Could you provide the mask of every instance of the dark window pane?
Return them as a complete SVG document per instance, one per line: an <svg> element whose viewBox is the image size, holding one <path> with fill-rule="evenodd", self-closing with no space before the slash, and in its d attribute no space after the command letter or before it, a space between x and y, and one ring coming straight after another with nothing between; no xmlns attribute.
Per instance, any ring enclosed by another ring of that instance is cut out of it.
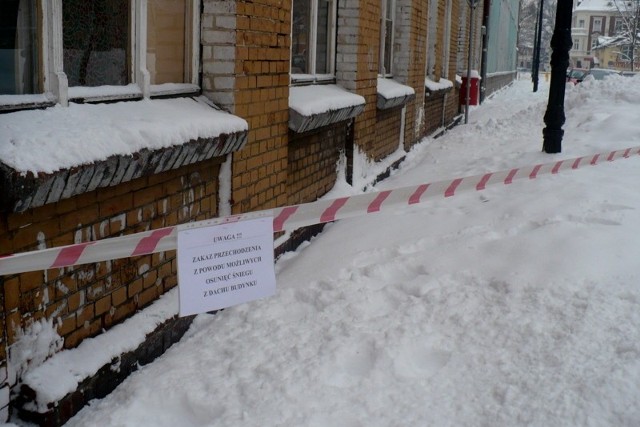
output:
<svg viewBox="0 0 640 427"><path fill-rule="evenodd" d="M29 94L39 92L38 81L38 71L39 65L38 60L36 14L36 0L0 0L0 94Z"/></svg>
<svg viewBox="0 0 640 427"><path fill-rule="evenodd" d="M309 0L293 0L292 46L291 71L293 74L308 73L309 56L310 18Z"/></svg>
<svg viewBox="0 0 640 427"><path fill-rule="evenodd" d="M331 2L327 0L318 0L317 25L316 59L316 74L328 74L331 72L330 67L329 56L330 50L329 46L330 40L330 24Z"/></svg>
<svg viewBox="0 0 640 427"><path fill-rule="evenodd" d="M392 43L393 25L393 21L389 20L385 20L385 29L384 52L384 56L383 61L384 69L386 74L390 74L392 71L391 65L392 57Z"/></svg>
<svg viewBox="0 0 640 427"><path fill-rule="evenodd" d="M63 0L63 44L64 70L67 75L70 86L126 85L129 81L129 62L130 58L129 49L130 44L129 33L129 0Z"/></svg>

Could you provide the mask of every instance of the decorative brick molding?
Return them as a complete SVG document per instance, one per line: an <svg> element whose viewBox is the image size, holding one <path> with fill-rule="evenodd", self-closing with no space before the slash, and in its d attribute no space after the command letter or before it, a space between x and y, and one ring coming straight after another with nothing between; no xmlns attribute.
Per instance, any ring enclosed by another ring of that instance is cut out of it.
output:
<svg viewBox="0 0 640 427"><path fill-rule="evenodd" d="M364 103L359 105L353 106L340 109L327 111L323 113L309 115L307 116L299 113L291 108L289 111L289 128L295 132L300 133L305 132L354 118L363 112L365 107Z"/></svg>
<svg viewBox="0 0 640 427"><path fill-rule="evenodd" d="M21 212L47 204L53 203L97 189L117 185L142 177L163 172L224 155L241 149L247 141L247 132L230 133L214 138L193 140L186 143L157 150L143 149L132 156L114 155L102 161L48 174L43 173L36 175L32 173L22 174L0 162L0 211L9 212Z"/></svg>
<svg viewBox="0 0 640 427"><path fill-rule="evenodd" d="M401 106L406 104L415 98L415 94L401 96L399 97L395 97L387 99L382 94L378 93L377 98L377 109L389 109Z"/></svg>

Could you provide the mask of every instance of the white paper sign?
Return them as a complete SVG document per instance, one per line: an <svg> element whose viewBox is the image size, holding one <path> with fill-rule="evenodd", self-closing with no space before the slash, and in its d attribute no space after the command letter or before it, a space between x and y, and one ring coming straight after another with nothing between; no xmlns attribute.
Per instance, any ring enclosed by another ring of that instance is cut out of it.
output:
<svg viewBox="0 0 640 427"><path fill-rule="evenodd" d="M205 221L200 223L185 224L178 227L177 253L179 293L179 310L180 316L202 313L232 306L275 294L275 276L273 250L273 218L269 216L251 217L244 219L245 215L229 219Z"/></svg>

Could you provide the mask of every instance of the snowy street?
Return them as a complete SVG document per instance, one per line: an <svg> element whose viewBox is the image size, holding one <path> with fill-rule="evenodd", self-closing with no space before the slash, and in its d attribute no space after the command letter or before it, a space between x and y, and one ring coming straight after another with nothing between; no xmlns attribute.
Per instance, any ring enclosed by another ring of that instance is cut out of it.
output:
<svg viewBox="0 0 640 427"><path fill-rule="evenodd" d="M136 372L107 398L94 402L74 417L66 426L332 426L640 426L640 190L640 155L631 158L468 193L386 213L358 217L328 225L320 236L276 261L277 296L227 309L216 315L199 315L186 336L159 359ZM617 77L567 86L563 154L551 155L541 152L548 83L542 81L539 93L532 93L530 79L523 78L471 110L469 124L461 124L438 139L424 139L391 177L376 185L376 191L640 146L640 78ZM358 193L342 181L327 197Z"/></svg>

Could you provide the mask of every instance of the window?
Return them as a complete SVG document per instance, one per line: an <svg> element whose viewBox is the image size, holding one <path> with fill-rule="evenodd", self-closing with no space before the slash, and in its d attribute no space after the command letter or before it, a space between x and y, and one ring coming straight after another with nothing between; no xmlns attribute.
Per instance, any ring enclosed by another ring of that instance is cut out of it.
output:
<svg viewBox="0 0 640 427"><path fill-rule="evenodd" d="M622 18L618 17L616 17L614 21L614 28L613 33L615 34L619 34L623 32L624 30L624 22Z"/></svg>
<svg viewBox="0 0 640 427"><path fill-rule="evenodd" d="M62 0L63 58L64 72L67 77L69 86L127 85L130 81L131 65L129 59L131 55L131 49L129 15L129 0Z"/></svg>
<svg viewBox="0 0 640 427"><path fill-rule="evenodd" d="M574 39L573 42L573 50L579 51L580 49L580 39Z"/></svg>
<svg viewBox="0 0 640 427"><path fill-rule="evenodd" d="M452 10L453 3L452 0L447 0L445 4L445 13L444 22L439 22L438 18L439 14L440 4L439 0L429 0L428 21L427 47L426 70L426 76L438 82L440 78L447 79L449 75L450 55L451 42ZM444 25L444 27L439 27L439 25Z"/></svg>
<svg viewBox="0 0 640 427"><path fill-rule="evenodd" d="M39 85L40 77L39 71L40 67L38 51L39 42L38 37L36 0L3 0L0 4L0 95L32 94L41 92Z"/></svg>
<svg viewBox="0 0 640 427"><path fill-rule="evenodd" d="M0 94L52 93L59 103L65 105L68 99L86 99L92 101L146 97L158 95L198 92L199 28L199 0L1 0L0 5Z"/></svg>
<svg viewBox="0 0 640 427"><path fill-rule="evenodd" d="M621 46L621 51L619 55L620 58L621 56L621 62L625 62L627 63L631 61L631 59L633 52L632 45L628 44Z"/></svg>
<svg viewBox="0 0 640 427"><path fill-rule="evenodd" d="M585 21L584 19L580 19L579 22L578 27L580 28L584 28L585 26Z"/></svg>
<svg viewBox="0 0 640 427"><path fill-rule="evenodd" d="M336 0L293 0L291 63L292 80L309 80L332 79L334 75L335 64Z"/></svg>
<svg viewBox="0 0 640 427"><path fill-rule="evenodd" d="M382 0L381 9L381 44L380 55L379 74L383 76L390 76L392 73L393 55L394 23L395 12L394 10L395 0Z"/></svg>
<svg viewBox="0 0 640 427"><path fill-rule="evenodd" d="M598 46L598 39L597 37L593 37L591 41L591 50L592 50Z"/></svg>
<svg viewBox="0 0 640 427"><path fill-rule="evenodd" d="M192 39L186 35L193 33L192 24L189 19L192 14L190 1L185 0L149 0L147 14L147 51L146 60L147 68L150 74L150 82L152 86L170 83L195 83L190 77L194 74L192 70L193 50L190 45Z"/></svg>
<svg viewBox="0 0 640 427"><path fill-rule="evenodd" d="M428 21L427 48L427 54L426 75L430 77L435 77L436 49L437 36L438 12L438 0L429 0Z"/></svg>
<svg viewBox="0 0 640 427"><path fill-rule="evenodd" d="M441 76L446 79L449 75L450 54L451 36L452 16L452 12L453 0L447 0L446 4L445 15L445 26L443 38L443 57L442 72Z"/></svg>
<svg viewBox="0 0 640 427"><path fill-rule="evenodd" d="M600 17L596 18L593 18L593 21L592 32L602 32L602 18L598 18Z"/></svg>

